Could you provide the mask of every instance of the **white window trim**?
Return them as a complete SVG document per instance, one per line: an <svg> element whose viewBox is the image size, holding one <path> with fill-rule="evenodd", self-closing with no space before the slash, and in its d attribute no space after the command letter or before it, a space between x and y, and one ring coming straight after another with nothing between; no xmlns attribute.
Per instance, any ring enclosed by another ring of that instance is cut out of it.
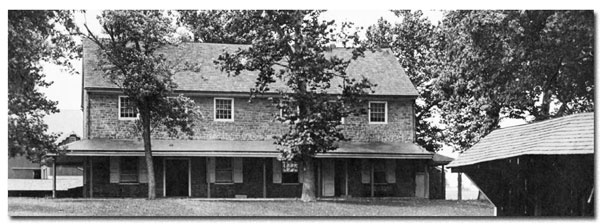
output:
<svg viewBox="0 0 600 224"><path fill-rule="evenodd" d="M217 98L215 97L213 101L213 120L215 121L219 121L232 122L234 121L235 113L235 109L234 102L235 102L234 98ZM231 112L231 119L217 119L216 116L216 100L231 100L231 107L232 105Z"/></svg>
<svg viewBox="0 0 600 224"><path fill-rule="evenodd" d="M121 99L124 98L128 98L128 96L121 95L119 96L118 97L118 120L125 120L123 121L132 120L138 120L139 118L139 112L138 112L136 117L122 117L121 114Z"/></svg>
<svg viewBox="0 0 600 224"><path fill-rule="evenodd" d="M368 120L369 124L387 124L388 122L388 105L387 101L369 101L368 116ZM374 103L384 103L385 105L385 121L383 122L372 122L370 118L371 118L371 104Z"/></svg>

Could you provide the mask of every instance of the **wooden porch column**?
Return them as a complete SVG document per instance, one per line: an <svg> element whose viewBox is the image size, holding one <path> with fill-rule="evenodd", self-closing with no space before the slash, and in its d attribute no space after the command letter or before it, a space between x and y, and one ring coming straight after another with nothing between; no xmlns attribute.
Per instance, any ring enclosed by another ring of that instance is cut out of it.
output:
<svg viewBox="0 0 600 224"><path fill-rule="evenodd" d="M316 159L314 160L317 166L317 191L316 196L317 198L321 197L322 193L321 190L322 192L321 171L321 161Z"/></svg>
<svg viewBox="0 0 600 224"><path fill-rule="evenodd" d="M345 177L345 196L348 197L348 178L349 180L348 175L348 159L343 160L345 161L344 165Z"/></svg>
<svg viewBox="0 0 600 224"><path fill-rule="evenodd" d="M56 185L57 177L56 179L57 173L56 168L57 158L56 156L52 157L54 158L53 165L53 182L52 197L55 198L56 198Z"/></svg>
<svg viewBox="0 0 600 224"><path fill-rule="evenodd" d="M89 197L92 198L93 198L93 161L91 157L88 157L89 162L88 162L90 173L89 178L90 182L89 193Z"/></svg>
<svg viewBox="0 0 600 224"><path fill-rule="evenodd" d="M371 185L370 189L371 193L371 197L374 197L374 178L375 180L374 175L374 165L372 160L369 161L371 170L370 171L370 178L371 176L370 181L371 181L370 185Z"/></svg>
<svg viewBox="0 0 600 224"><path fill-rule="evenodd" d="M262 167L263 169L263 198L266 198L267 196L267 181L266 168L267 158L263 159Z"/></svg>
<svg viewBox="0 0 600 224"><path fill-rule="evenodd" d="M458 196L457 200L462 200L462 173L460 172L458 172L458 181L457 179L458 183L457 192Z"/></svg>
<svg viewBox="0 0 600 224"><path fill-rule="evenodd" d="M208 175L209 165L209 157L206 157L206 161L205 161L207 173L207 198L211 198L211 191L210 189L211 185L209 180L208 182L208 177L209 173Z"/></svg>

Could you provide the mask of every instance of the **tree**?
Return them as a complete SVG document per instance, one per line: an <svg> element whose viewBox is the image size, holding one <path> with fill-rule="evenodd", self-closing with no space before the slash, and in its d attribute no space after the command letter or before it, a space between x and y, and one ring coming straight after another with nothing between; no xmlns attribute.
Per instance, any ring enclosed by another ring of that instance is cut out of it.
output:
<svg viewBox="0 0 600 224"><path fill-rule="evenodd" d="M387 48L391 49L408 76L419 93L415 106L416 120L416 143L423 147L429 151L436 151L440 149L442 145L441 129L435 123L431 121L432 117L437 113L439 101L433 88L435 81L439 75L440 62L439 57L441 50L442 44L439 26L434 26L423 14L420 10L415 11L406 10L402 11L393 11L396 16L402 18L402 22L396 24L392 24L382 18L379 19L377 23L369 27L366 32L367 43L372 47Z"/></svg>
<svg viewBox="0 0 600 224"><path fill-rule="evenodd" d="M521 118L531 115L536 121L586 111L593 111L594 68L593 63L594 17L592 11L453 11L446 14L443 24L445 39L443 71L435 84L442 104L442 121L448 126L446 140L460 150L466 150L484 136L498 127L501 117ZM556 105L558 109L554 109L551 105Z"/></svg>
<svg viewBox="0 0 600 224"><path fill-rule="evenodd" d="M57 152L57 146L55 142L57 135L47 133L47 126L43 120L44 115L59 112L56 101L49 100L40 90L53 84L44 80L45 76L41 62L46 62L61 65L70 73L76 72L70 63L70 61L79 57L81 50L75 43L70 33L77 32L77 28L73 22L71 11L43 10L8 10L8 128L8 157L23 155L34 162L42 162L48 152Z"/></svg>
<svg viewBox="0 0 600 224"><path fill-rule="evenodd" d="M98 54L98 68L104 72L104 76L123 91L135 105L139 113L139 119L136 125L141 128L148 174L148 199L156 198L154 170L151 147L151 135L153 129L159 127L165 129L172 138L180 133L193 135L194 122L198 115L193 101L185 96L171 97L178 85L173 81L173 76L176 72L187 69L191 69L189 65L172 60L168 60L159 50L169 45L177 44L178 40L173 36L175 29L172 25L171 18L167 16L166 12L153 10L145 11L105 11L97 17L107 38L102 38L92 33L86 25L87 37L99 47Z"/></svg>
<svg viewBox="0 0 600 224"><path fill-rule="evenodd" d="M370 44L382 47L390 47L396 54L421 96L417 101L417 143L430 150L436 150L443 142L460 151L466 150L497 127L502 118L532 118L538 121L580 112L593 111L594 103L593 42L594 38L593 11L488 11L446 11L442 23L434 27L419 12L395 11L396 15L404 17L402 23L393 25L383 20L368 29L367 35ZM439 116L440 126L424 121L433 116Z"/></svg>
<svg viewBox="0 0 600 224"><path fill-rule="evenodd" d="M354 48L351 60L328 56L327 52L331 50L331 43L338 41L345 42L356 36L348 35L343 31L348 25L343 25L341 34L337 35L332 30L333 21L319 21L320 11L248 11L246 17L254 19L259 26L255 27L255 36L250 47L232 53L226 52L215 61L222 69L230 74L237 75L243 70L258 71L256 86L252 91L253 94L260 94L270 90L269 86L276 82L283 84L289 89L278 91L280 97L272 100L276 106L283 111L283 116L276 115L276 119L288 125L288 131L280 136L275 137L281 160L301 162L303 170L298 171L303 173L302 201L316 201L315 191L314 160L315 154L328 152L337 148L337 142L347 140L339 127L341 118L353 114L364 112L364 108L356 107L361 102L360 97L367 94L372 85L367 79L356 80L346 75L346 69L350 62L363 54L364 48L360 47ZM334 90L331 84L334 79L343 83Z"/></svg>
<svg viewBox="0 0 600 224"><path fill-rule="evenodd" d="M194 35L194 42L218 43L237 44L251 44L252 38L256 35L255 30L260 24L252 17L258 15L256 10L248 10L244 11L234 10L179 10L178 24L187 26L189 30L191 30Z"/></svg>

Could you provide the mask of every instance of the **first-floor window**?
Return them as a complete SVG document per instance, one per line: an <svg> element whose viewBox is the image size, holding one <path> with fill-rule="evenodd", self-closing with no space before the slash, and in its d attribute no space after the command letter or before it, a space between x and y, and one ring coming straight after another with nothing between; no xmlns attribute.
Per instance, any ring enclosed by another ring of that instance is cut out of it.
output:
<svg viewBox="0 0 600 224"><path fill-rule="evenodd" d="M232 158L226 157L217 157L215 160L215 181L218 183L232 183L233 181L233 175Z"/></svg>
<svg viewBox="0 0 600 224"><path fill-rule="evenodd" d="M386 176L386 171L385 162L380 160L377 160L373 162L373 164L374 174L373 172L374 180L373 178L374 183L387 183Z"/></svg>
<svg viewBox="0 0 600 224"><path fill-rule="evenodd" d="M123 183L137 183L138 181L138 157L121 157L120 162L120 182Z"/></svg>
<svg viewBox="0 0 600 224"><path fill-rule="evenodd" d="M283 162L282 163L282 183L298 183L298 177L299 179L298 172L299 172L298 167L298 163L289 161L285 161Z"/></svg>

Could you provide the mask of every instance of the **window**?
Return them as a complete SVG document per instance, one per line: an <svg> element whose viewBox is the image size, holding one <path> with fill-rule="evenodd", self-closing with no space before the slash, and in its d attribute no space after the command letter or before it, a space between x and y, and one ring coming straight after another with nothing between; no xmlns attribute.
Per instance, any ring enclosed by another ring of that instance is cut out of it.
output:
<svg viewBox="0 0 600 224"><path fill-rule="evenodd" d="M299 176L298 173L298 164L295 162L286 161L282 162L282 183L298 183Z"/></svg>
<svg viewBox="0 0 600 224"><path fill-rule="evenodd" d="M345 122L345 117L341 117L340 122L342 124L346 123ZM334 100L329 100L328 103L335 103L338 101Z"/></svg>
<svg viewBox="0 0 600 224"><path fill-rule="evenodd" d="M215 159L215 182L218 183L232 183L233 181L233 175L232 158L224 157L218 157L216 158Z"/></svg>
<svg viewBox="0 0 600 224"><path fill-rule="evenodd" d="M133 103L128 97L124 96L120 96L119 99L119 120L130 120L137 119L138 115L137 109L135 107Z"/></svg>
<svg viewBox="0 0 600 224"><path fill-rule="evenodd" d="M123 183L137 183L138 181L138 157L121 157L120 162L120 182Z"/></svg>
<svg viewBox="0 0 600 224"><path fill-rule="evenodd" d="M233 99L229 98L215 98L214 101L214 113L215 115L214 120L217 121L234 121L234 104Z"/></svg>
<svg viewBox="0 0 600 224"><path fill-rule="evenodd" d="M380 160L375 160L373 164L374 173L373 171L374 180L373 178L374 183L378 184L379 183L387 183L386 176L386 171L385 162Z"/></svg>
<svg viewBox="0 0 600 224"><path fill-rule="evenodd" d="M369 102L369 123L372 124L386 124L387 122L387 102Z"/></svg>

